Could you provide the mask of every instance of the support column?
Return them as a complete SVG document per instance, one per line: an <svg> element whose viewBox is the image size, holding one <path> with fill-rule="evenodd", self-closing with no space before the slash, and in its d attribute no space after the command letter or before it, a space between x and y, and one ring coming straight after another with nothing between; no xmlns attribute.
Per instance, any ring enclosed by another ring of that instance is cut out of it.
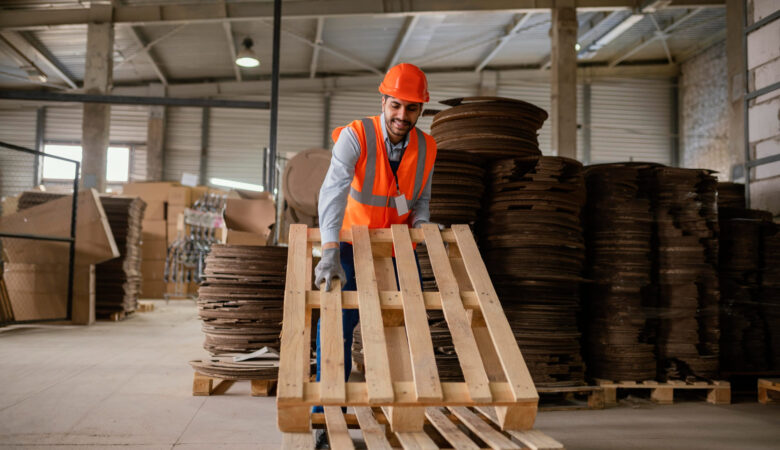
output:
<svg viewBox="0 0 780 450"><path fill-rule="evenodd" d="M210 120L210 108L205 106L202 110L201 135L201 148L199 170L200 185L208 185L208 148L209 142ZM264 159L266 159L267 155L264 155Z"/></svg>
<svg viewBox="0 0 780 450"><path fill-rule="evenodd" d="M726 39L727 72L728 80L728 122L729 126L728 133L728 151L733 172L729 174L729 179L734 180L734 169L737 165L737 179L743 171L741 166L744 162L745 148L745 134L744 105L743 100L745 88L745 78L746 57L743 47L743 21L745 4L744 0L726 0L726 24L727 28Z"/></svg>
<svg viewBox="0 0 780 450"><path fill-rule="evenodd" d="M164 167L164 146L165 124L165 106L151 106L149 110L149 114L147 130L147 154L146 158L147 176L147 181L160 181L163 179ZM156 83L149 86L149 95L156 97L163 97L166 95L165 86L159 83Z"/></svg>
<svg viewBox="0 0 780 450"><path fill-rule="evenodd" d="M577 55L575 47L577 40L577 31L578 25L574 0L556 0L552 13L551 38L551 110L552 138L552 149L557 155L576 159L577 155L576 143L577 139L577 112L576 83Z"/></svg>
<svg viewBox="0 0 780 450"><path fill-rule="evenodd" d="M36 122L36 138L35 151L44 152L45 142L46 107L42 106L37 109ZM41 156L36 155L34 160L33 181L33 186L38 186L41 182L42 178L41 163Z"/></svg>
<svg viewBox="0 0 780 450"><path fill-rule="evenodd" d="M87 45L84 84L84 94L109 94L112 86L114 30L111 21L111 7L104 5L96 5L89 10L95 21L88 24L87 33ZM82 135L82 147L81 188L94 188L101 192L105 192L106 164L106 155L109 142L110 114L111 106L107 104L84 103L83 108Z"/></svg>

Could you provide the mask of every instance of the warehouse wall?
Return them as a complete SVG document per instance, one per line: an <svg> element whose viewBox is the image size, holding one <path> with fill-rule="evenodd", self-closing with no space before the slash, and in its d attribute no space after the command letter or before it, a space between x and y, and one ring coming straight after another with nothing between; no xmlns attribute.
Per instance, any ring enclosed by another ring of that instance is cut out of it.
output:
<svg viewBox="0 0 780 450"><path fill-rule="evenodd" d="M780 46L777 41L780 34L780 19L770 23L748 35L747 62L752 91L780 82ZM780 154L780 89L757 98L749 106L748 128L750 144L751 158L755 159ZM780 160L772 163L756 167L751 175L751 207L772 211L776 216L780 216ZM780 6L776 0L756 0L748 3L749 23L754 23L778 10Z"/></svg>
<svg viewBox="0 0 780 450"><path fill-rule="evenodd" d="M729 128L727 103L728 99L728 85L726 51L726 44L723 40L681 64L680 96L681 166L689 168L706 168L718 171L719 180L729 180L732 162L728 147L728 138Z"/></svg>
<svg viewBox="0 0 780 450"><path fill-rule="evenodd" d="M34 179L34 156L6 149L0 147L0 197L16 195L22 191L33 187ZM36 108L21 107L19 108L0 109L0 141L28 148L35 149L36 116Z"/></svg>

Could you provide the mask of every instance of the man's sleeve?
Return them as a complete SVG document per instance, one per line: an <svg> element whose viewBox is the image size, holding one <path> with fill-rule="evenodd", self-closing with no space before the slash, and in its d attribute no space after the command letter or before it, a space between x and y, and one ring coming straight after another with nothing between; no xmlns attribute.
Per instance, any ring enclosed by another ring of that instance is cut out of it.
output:
<svg viewBox="0 0 780 450"><path fill-rule="evenodd" d="M419 199L417 200L411 213L411 223L413 227L418 221L430 222L430 213L429 206L431 195L431 188L434 168L432 168L424 188Z"/></svg>
<svg viewBox="0 0 780 450"><path fill-rule="evenodd" d="M354 176L355 167L360 156L360 145L352 129L345 126L333 148L331 162L324 181L319 193L318 209L322 243L339 242L339 234L343 221L346 207L350 184Z"/></svg>

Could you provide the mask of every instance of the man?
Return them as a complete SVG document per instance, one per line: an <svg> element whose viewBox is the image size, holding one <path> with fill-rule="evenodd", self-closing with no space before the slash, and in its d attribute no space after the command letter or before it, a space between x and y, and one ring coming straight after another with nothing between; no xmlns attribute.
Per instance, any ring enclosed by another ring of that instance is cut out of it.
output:
<svg viewBox="0 0 780 450"><path fill-rule="evenodd" d="M315 285L319 288L323 282L327 291L333 287L334 279L338 278L343 290L356 290L355 273L351 243L339 243L339 231L351 229L352 225L366 225L370 228L387 228L394 224L405 224L415 227L430 221L429 205L433 170L437 150L434 138L414 127L423 110L423 104L429 101L426 77L420 69L412 64L403 63L390 68L380 86L382 115L354 121L348 125L335 129L332 136L335 142L331 163L320 191L318 206L323 257L315 269ZM351 355L352 333L359 320L358 309L345 309L343 315L345 381L351 371ZM320 381L320 336L318 322L317 333L317 380ZM317 447L323 448L327 439L324 430L318 430ZM322 412L322 407L315 407L313 412Z"/></svg>

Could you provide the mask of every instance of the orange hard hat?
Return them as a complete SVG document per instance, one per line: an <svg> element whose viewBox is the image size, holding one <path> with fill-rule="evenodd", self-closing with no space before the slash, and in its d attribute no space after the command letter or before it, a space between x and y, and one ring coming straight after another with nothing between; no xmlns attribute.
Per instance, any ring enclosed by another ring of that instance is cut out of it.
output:
<svg viewBox="0 0 780 450"><path fill-rule="evenodd" d="M429 100L426 77L422 70L413 64L405 63L401 63L389 69L378 89L380 93L394 97L405 101L423 103L427 103Z"/></svg>

